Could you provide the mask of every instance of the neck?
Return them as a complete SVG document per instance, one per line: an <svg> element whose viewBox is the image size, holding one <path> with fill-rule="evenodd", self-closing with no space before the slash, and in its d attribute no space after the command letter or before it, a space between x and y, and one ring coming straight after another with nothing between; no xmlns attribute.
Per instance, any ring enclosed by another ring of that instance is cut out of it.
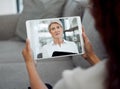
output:
<svg viewBox="0 0 120 89"><path fill-rule="evenodd" d="M65 41L61 38L57 39L54 39L54 44L59 44L57 45L61 46L61 44Z"/></svg>

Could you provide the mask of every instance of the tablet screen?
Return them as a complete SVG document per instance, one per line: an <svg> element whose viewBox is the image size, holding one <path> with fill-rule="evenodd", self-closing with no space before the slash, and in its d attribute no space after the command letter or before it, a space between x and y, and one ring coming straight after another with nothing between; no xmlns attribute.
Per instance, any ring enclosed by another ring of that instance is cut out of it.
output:
<svg viewBox="0 0 120 89"><path fill-rule="evenodd" d="M80 55L84 53L84 45L82 35L82 31L81 20L79 16L75 16L73 17L69 17L53 18L41 19L27 20L26 23L27 32L27 36L30 41L31 48L33 52L33 56L35 60L36 60L53 57L66 56Z"/></svg>

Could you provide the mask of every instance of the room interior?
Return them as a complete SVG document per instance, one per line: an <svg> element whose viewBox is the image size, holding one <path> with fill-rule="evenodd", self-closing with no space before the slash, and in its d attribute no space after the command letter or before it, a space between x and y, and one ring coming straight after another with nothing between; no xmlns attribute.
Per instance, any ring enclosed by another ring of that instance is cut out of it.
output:
<svg viewBox="0 0 120 89"><path fill-rule="evenodd" d="M21 52L25 45L25 41L27 37L25 23L26 20L35 19L51 18L64 17L76 16L80 16L82 24L89 39L97 56L102 60L107 59L107 55L100 38L99 39L99 35L94 26L94 21L89 9L88 0L22 0L24 1L18 0L7 0L0 0L0 6L3 6L0 13L0 89L19 89L17 88L25 89L30 85L23 57ZM53 85L62 77L62 71L66 70L67 69L72 69L76 67L88 68L92 66L89 62L82 58L81 55L75 55L71 56L57 57L38 60L37 61L36 67L44 82Z"/></svg>

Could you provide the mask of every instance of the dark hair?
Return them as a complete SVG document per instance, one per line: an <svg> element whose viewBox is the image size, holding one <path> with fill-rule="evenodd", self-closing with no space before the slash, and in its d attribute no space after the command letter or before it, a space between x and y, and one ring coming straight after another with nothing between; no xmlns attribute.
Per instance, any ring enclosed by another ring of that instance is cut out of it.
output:
<svg viewBox="0 0 120 89"><path fill-rule="evenodd" d="M120 7L120 0L91 0L90 4L91 6L91 11L93 16L95 20L95 24L96 28L99 32L106 48L107 52L109 56L109 60L107 62L107 77L105 82L106 89L120 89L120 53L119 55L120 47L120 9L119 11Z"/></svg>

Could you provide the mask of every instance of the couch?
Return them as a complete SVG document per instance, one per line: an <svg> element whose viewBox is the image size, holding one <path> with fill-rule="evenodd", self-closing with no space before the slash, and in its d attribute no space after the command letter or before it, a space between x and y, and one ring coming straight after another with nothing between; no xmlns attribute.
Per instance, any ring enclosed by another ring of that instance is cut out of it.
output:
<svg viewBox="0 0 120 89"><path fill-rule="evenodd" d="M26 35L25 30L26 29L24 25L25 25L24 21L28 19L45 18L56 17L75 16L81 16L82 22L84 26L86 33L88 36L93 46L93 48L95 52L101 60L107 59L107 55L100 38L98 32L95 30L94 25L94 21L91 15L90 14L88 7L87 9L87 4L86 0L52 0L54 1L48 0L24 0L23 2L24 8L22 12L22 13L10 15L6 15L0 16L0 89L27 89L27 88L30 84L29 85L29 80L25 65L24 60L21 53L23 48L24 48L25 44ZM44 60L38 60L36 65L38 72L41 76L44 82L53 85L62 77L62 71L66 70L67 69L72 69L79 66L83 68L88 68L92 66L84 59L79 55L75 55L77 56L71 56L55 58L52 58ZM40 3L42 2L43 4L43 5ZM41 1L41 2L39 2L37 1ZM59 5L56 4L60 3L59 4ZM56 7L59 6L59 8ZM43 6L45 7L40 7ZM50 8L52 9L47 9Z"/></svg>

